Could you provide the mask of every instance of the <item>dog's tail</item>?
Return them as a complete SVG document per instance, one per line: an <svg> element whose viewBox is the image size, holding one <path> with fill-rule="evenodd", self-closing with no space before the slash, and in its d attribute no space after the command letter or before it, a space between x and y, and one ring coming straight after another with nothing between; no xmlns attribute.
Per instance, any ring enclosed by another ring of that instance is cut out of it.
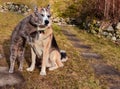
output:
<svg viewBox="0 0 120 89"><path fill-rule="evenodd" d="M61 57L61 61L64 62L66 62L68 59L67 55L65 50L60 50Z"/></svg>

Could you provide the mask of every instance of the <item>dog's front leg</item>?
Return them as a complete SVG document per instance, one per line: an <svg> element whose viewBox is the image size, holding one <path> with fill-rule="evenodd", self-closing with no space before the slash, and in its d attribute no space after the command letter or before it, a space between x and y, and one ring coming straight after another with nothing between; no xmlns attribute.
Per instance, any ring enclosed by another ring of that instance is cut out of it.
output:
<svg viewBox="0 0 120 89"><path fill-rule="evenodd" d="M41 69L40 75L46 75L46 68L48 60L49 54L49 52L48 51L44 51L43 54L42 64Z"/></svg>
<svg viewBox="0 0 120 89"><path fill-rule="evenodd" d="M44 45L43 52L43 56L41 70L40 75L46 75L46 69L49 57L49 51L51 46L51 42L52 34L48 39L44 40Z"/></svg>
<svg viewBox="0 0 120 89"><path fill-rule="evenodd" d="M35 68L36 59L36 55L32 47L31 50L32 60L31 65L28 69L27 67L27 71L33 71Z"/></svg>

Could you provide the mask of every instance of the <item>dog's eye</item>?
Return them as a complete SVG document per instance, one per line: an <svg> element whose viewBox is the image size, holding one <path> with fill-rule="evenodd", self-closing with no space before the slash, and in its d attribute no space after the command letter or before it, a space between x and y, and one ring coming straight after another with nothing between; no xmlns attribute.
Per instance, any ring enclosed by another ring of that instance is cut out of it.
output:
<svg viewBox="0 0 120 89"><path fill-rule="evenodd" d="M43 16L45 15L41 14L42 17L45 17Z"/></svg>
<svg viewBox="0 0 120 89"><path fill-rule="evenodd" d="M49 18L52 16L50 15L46 16Z"/></svg>

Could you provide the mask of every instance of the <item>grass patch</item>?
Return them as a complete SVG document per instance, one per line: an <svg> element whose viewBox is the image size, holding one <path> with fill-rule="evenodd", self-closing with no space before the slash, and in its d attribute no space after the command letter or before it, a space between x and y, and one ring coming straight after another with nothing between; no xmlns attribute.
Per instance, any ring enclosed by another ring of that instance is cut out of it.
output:
<svg viewBox="0 0 120 89"><path fill-rule="evenodd" d="M3 40L6 39L10 38L10 35L14 28L21 19L24 18L22 15L18 15L15 13L9 13L5 12L7 13L0 13L0 29L1 27L0 32L0 38L2 38L0 41L1 42L5 41Z"/></svg>
<svg viewBox="0 0 120 89"><path fill-rule="evenodd" d="M34 72L31 73L26 71L26 69L28 66L27 62L24 63L24 69L23 73L22 73L26 81L26 85L25 85L24 89L32 89L30 88L37 89L100 89L99 83L97 79L95 79L93 71L89 66L89 64L84 60L82 60L81 55L80 57L79 53L71 44L67 39L61 32L61 28L56 25L53 25L55 37L56 37L58 44L60 48L66 50L68 55L69 59L66 63L64 63L65 66L56 70L51 72L49 71L47 71L47 76L43 77L39 75L40 69L38 68L36 68ZM10 42L9 44L10 36L14 28L20 20L24 18L24 16L14 13L9 12L7 13L0 13L0 26L1 28L0 33L0 37L3 39L0 39L0 45L5 46L1 49L3 49L6 56L3 60L0 60L0 65L7 66L8 66L7 62L5 61L9 60L9 48ZM26 59L30 60L30 52L24 56L26 56ZM15 67L17 67L16 65Z"/></svg>
<svg viewBox="0 0 120 89"><path fill-rule="evenodd" d="M120 64L119 66L120 62L120 54L119 56L120 50L120 46L117 45L107 39L103 38L100 38L87 33L87 32L84 31L79 29L80 28L75 27L71 28L71 27L66 28L69 29L74 33L78 35L77 36L81 39L84 40L84 43L90 45L91 45L92 48L94 52L96 52L102 54L104 56L103 60L108 64L113 66L119 70L120 70Z"/></svg>

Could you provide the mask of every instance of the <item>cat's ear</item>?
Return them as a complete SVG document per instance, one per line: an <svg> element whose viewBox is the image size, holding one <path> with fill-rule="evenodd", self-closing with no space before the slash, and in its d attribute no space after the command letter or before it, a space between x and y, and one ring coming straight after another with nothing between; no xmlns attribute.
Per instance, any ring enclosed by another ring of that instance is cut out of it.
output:
<svg viewBox="0 0 120 89"><path fill-rule="evenodd" d="M36 6L34 6L34 13L37 14L38 12L38 7Z"/></svg>

